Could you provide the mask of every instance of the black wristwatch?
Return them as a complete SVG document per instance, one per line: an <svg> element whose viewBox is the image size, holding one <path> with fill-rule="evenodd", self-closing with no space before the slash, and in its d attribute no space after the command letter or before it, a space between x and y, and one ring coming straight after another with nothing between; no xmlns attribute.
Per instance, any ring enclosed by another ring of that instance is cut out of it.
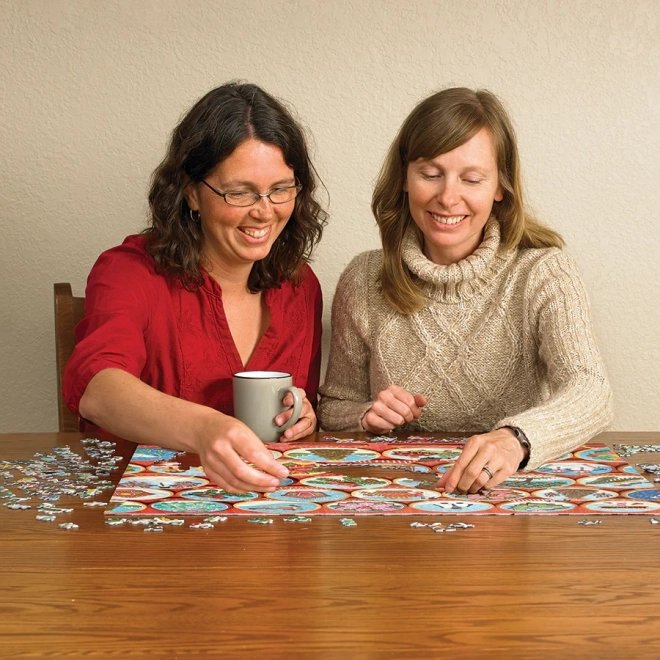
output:
<svg viewBox="0 0 660 660"><path fill-rule="evenodd" d="M527 449L527 455L520 464L518 469L523 469L527 465L529 458L531 454L531 445L525 434L522 431L522 430L516 427L507 427L510 428L520 443L523 448Z"/></svg>

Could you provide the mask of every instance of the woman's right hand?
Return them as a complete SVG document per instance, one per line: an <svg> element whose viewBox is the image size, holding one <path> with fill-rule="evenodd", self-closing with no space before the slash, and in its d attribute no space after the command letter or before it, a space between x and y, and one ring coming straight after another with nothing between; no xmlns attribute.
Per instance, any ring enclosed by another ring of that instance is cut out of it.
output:
<svg viewBox="0 0 660 660"><path fill-rule="evenodd" d="M243 423L235 418L212 411L201 420L201 428L197 436L196 450L200 457L206 475L221 488L231 493L244 493L249 491L272 492L279 484L280 480L288 476L288 470L275 460L262 441Z"/></svg>
<svg viewBox="0 0 660 660"><path fill-rule="evenodd" d="M398 426L419 418L421 414L421 408L427 404L424 396L419 394L414 395L397 385L391 385L378 394L370 409L363 416L361 422L363 428L367 431L373 433L388 433Z"/></svg>

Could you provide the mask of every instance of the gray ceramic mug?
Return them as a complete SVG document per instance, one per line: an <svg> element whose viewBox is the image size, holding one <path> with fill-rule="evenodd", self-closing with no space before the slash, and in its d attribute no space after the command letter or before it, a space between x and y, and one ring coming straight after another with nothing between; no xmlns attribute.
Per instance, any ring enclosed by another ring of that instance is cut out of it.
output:
<svg viewBox="0 0 660 660"><path fill-rule="evenodd" d="M299 419L302 411L303 399L301 391L292 385L292 378L290 374L284 372L268 371L247 371L233 374L233 390L234 416L245 424L264 442L277 442L284 431L294 425ZM274 421L275 417L287 409L282 402L287 393L291 393L294 400L292 416L283 426L277 426Z"/></svg>

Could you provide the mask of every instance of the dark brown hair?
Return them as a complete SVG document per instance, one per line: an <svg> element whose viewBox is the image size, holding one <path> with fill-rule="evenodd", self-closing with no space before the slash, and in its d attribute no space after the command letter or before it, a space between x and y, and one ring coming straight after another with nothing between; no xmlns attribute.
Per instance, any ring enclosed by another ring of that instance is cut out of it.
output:
<svg viewBox="0 0 660 660"><path fill-rule="evenodd" d="M511 249L518 247L563 247L563 240L559 234L540 223L525 209L516 137L513 126L502 104L494 94L485 90L474 91L466 88L449 88L436 93L420 102L405 120L387 155L376 184L372 200L372 210L380 230L384 257L379 281L386 300L399 312L409 314L422 308L426 304L420 285L402 260L402 241L410 226L418 231L410 214L407 195L403 190L408 164L419 159L429 160L463 145L482 129L487 127L493 138L497 162L499 183L503 193L503 201L494 201L492 213L500 223L502 246Z"/></svg>
<svg viewBox="0 0 660 660"><path fill-rule="evenodd" d="M149 200L151 214L150 225L144 232L147 236L146 248L155 260L158 271L168 277L180 280L185 289L194 290L203 282L200 260L203 236L200 224L192 219L184 191L190 181L199 182L207 176L243 142L251 138L279 147L288 166L292 168L302 189L295 201L293 213L265 259L254 263L248 281L248 288L253 292L279 286L285 279L298 283L302 263L308 262L314 248L320 239L327 215L314 197L318 177L310 161L303 131L283 104L256 85L231 82L210 91L196 103L173 131L167 154L153 174Z"/></svg>

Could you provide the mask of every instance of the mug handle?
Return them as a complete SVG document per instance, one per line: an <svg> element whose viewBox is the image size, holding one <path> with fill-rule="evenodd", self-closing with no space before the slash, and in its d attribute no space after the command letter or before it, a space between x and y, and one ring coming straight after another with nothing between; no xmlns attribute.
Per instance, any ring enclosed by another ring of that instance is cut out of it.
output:
<svg viewBox="0 0 660 660"><path fill-rule="evenodd" d="M280 400L284 399L286 393L291 393L294 399L293 411L290 419L286 423L279 427L278 427L280 431L285 431L296 423L299 419L302 411L303 401L300 391L297 387L290 386L288 387L281 388L279 392Z"/></svg>

